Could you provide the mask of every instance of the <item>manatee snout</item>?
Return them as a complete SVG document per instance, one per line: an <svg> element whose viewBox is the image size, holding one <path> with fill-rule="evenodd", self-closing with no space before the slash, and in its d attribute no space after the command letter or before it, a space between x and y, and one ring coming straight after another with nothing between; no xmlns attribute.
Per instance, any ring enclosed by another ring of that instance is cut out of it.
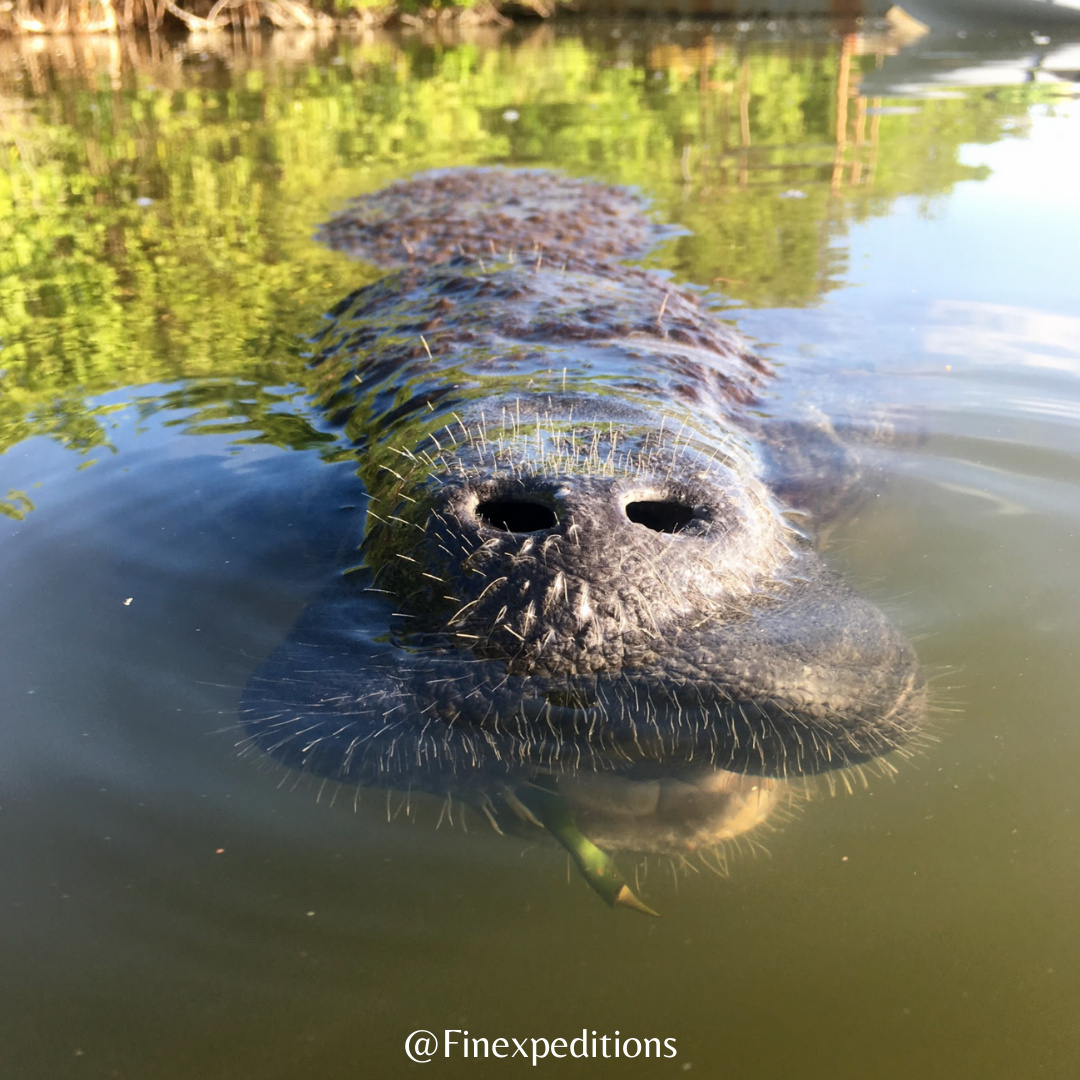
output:
<svg viewBox="0 0 1080 1080"><path fill-rule="evenodd" d="M482 417L488 460L515 462L514 472L477 461L474 446L460 448L459 467L421 473L417 485L398 488L395 513L370 523L368 552L377 585L402 601L401 643L412 650L401 657L401 676L425 654L460 666L453 703L428 700L425 713L480 732L497 757L505 752L499 741L515 730L527 755L540 746L543 761L601 760L608 769L646 760L672 766L703 761L718 768L786 778L862 763L907 743L921 723L925 690L915 653L877 607L859 596L825 565L753 469L753 458L708 460L691 448L650 443L644 452L625 447L616 469L549 473L530 446L496 443L494 419Z"/></svg>

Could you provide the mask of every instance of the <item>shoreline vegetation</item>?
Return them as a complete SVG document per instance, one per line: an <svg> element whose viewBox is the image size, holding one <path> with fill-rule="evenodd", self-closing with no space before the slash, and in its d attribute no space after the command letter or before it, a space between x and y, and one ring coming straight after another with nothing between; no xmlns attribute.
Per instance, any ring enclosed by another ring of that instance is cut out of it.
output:
<svg viewBox="0 0 1080 1080"><path fill-rule="evenodd" d="M371 29L387 25L423 26L440 25L474 26L509 25L516 17L547 18L569 0L0 0L0 36L66 34L113 34L131 31L206 31L232 29L252 32L260 28L299 29L339 26Z"/></svg>

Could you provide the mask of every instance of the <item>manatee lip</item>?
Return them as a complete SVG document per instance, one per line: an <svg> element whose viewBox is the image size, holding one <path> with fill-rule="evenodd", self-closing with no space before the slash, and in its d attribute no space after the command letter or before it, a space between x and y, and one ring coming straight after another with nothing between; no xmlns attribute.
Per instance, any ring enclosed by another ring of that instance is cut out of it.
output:
<svg viewBox="0 0 1080 1080"><path fill-rule="evenodd" d="M917 664L898 672L889 700L881 703L879 715L866 715L850 728L812 708L805 710L791 701L749 696L727 696L719 687L711 700L698 690L694 706L681 701L657 684L653 698L639 685L623 684L619 677L598 681L602 699L576 705L561 703L559 691L523 692L514 703L515 716L551 736L559 748L556 756L565 763L588 755L595 762L652 764L675 772L696 760L715 768L735 768L747 774L781 776L804 775L860 763L890 752L905 742L912 723L920 720L925 706L925 684ZM491 722L489 717L460 713L456 722L476 723L479 730ZM749 734L742 737L730 735L741 727Z"/></svg>

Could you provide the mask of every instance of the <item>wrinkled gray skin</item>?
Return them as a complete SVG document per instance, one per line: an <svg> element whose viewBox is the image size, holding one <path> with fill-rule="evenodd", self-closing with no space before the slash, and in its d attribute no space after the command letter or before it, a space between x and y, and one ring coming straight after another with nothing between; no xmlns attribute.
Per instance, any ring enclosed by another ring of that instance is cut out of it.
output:
<svg viewBox="0 0 1080 1080"><path fill-rule="evenodd" d="M477 797L537 780L569 791L591 776L654 786L659 793L717 787L729 773L760 778L742 790L773 790L771 781L865 762L909 743L924 719L924 683L913 651L881 613L826 568L809 543L806 514L849 485L856 462L824 427L804 429L805 446L786 446L797 425L764 424L759 413L773 374L707 306L699 294L620 261L641 253L663 236L631 193L536 172L461 170L425 175L367 198L326 226L324 239L360 257L402 267L340 303L318 345L319 407L353 442L370 501L359 565L313 605L251 680L242 708L251 743L289 765L348 782Z"/></svg>

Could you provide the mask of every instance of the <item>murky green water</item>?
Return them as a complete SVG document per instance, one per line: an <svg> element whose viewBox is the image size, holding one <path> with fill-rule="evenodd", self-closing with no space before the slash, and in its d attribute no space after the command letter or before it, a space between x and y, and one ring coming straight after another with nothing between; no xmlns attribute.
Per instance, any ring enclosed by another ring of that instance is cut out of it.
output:
<svg viewBox="0 0 1080 1080"><path fill-rule="evenodd" d="M0 912L0 1074L14 1078L303 1078L412 1075L403 1040L416 1028L518 1039L603 1034L674 1039L674 1060L545 1060L536 1069L583 1076L662 1072L753 1078L1068 1078L1080 1073L1080 742L1075 707L1080 636L1080 198L1080 109L1053 48L1003 36L932 42L900 55L880 34L848 39L796 30L738 37L705 26L649 29L627 23L530 31L470 41L267 39L257 51L214 39L172 49L141 43L6 46L0 58ZM661 215L690 229L650 261L732 297L731 317L788 373L776 396L808 394L857 418L893 405L914 419L923 437L885 453L885 479L867 508L831 536L828 557L914 637L936 687L936 741L864 790L831 798L824 789L759 852L732 856L729 879L650 862L641 889L663 920L607 911L568 870L556 846L496 836L476 813L436 829L440 808L364 792L359 802L237 756L236 704L247 677L356 542L354 471L305 399L304 336L333 301L374 274L318 247L310 234L348 196L426 167L481 162L541 165L643 187ZM453 1057L427 1066L438 1076L499 1075L529 1064Z"/></svg>

